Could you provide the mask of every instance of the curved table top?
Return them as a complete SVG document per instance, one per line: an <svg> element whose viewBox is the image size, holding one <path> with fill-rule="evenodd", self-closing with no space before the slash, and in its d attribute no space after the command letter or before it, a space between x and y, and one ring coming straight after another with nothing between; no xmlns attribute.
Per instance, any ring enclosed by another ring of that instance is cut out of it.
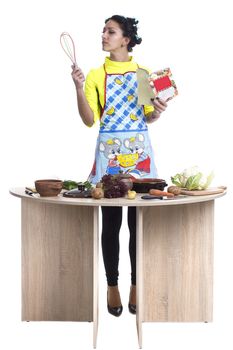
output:
<svg viewBox="0 0 233 350"><path fill-rule="evenodd" d="M227 193L225 192L227 191L217 194L194 196L181 195L177 196L173 199L165 199L161 200L153 199L147 200L141 199L142 193L137 193L136 198L132 200L125 198L120 198L110 199L104 198L100 199L84 198L71 198L63 197L61 193L55 197L42 197L38 194L33 194L33 196L26 194L24 188L13 188L9 190L11 194L22 199L28 199L33 201L37 201L43 203L47 203L67 205L90 206L142 206L146 207L151 206L161 206L187 204L189 204L210 201L223 196Z"/></svg>

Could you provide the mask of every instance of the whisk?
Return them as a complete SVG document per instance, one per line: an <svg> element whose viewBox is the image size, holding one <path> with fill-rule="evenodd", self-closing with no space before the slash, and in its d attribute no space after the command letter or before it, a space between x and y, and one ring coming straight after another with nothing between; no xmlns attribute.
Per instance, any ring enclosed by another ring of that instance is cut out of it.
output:
<svg viewBox="0 0 233 350"><path fill-rule="evenodd" d="M75 46L74 42L72 38L69 33L65 32L63 32L60 36L60 42L63 49L66 54L70 59L75 67L78 67L76 59Z"/></svg>

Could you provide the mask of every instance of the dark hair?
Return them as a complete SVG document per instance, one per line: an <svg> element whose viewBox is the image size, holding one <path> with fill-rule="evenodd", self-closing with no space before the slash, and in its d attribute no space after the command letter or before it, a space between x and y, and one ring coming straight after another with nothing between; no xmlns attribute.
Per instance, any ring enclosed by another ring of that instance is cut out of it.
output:
<svg viewBox="0 0 233 350"><path fill-rule="evenodd" d="M131 18L118 15L113 15L113 16L105 20L105 24L106 23L110 20L112 20L118 23L123 32L123 36L126 37L128 37L130 40L129 44L127 46L128 51L131 52L133 47L137 44L139 44L143 41L142 40L139 36L138 38L137 32L138 28L137 29L138 20L134 19L136 18Z"/></svg>

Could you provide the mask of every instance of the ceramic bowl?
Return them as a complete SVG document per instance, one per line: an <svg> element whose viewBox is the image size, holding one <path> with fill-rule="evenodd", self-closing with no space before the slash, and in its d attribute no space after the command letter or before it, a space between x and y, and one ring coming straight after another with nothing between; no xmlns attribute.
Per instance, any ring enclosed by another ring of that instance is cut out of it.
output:
<svg viewBox="0 0 233 350"><path fill-rule="evenodd" d="M63 186L63 182L61 180L53 179L45 179L41 180L36 180L35 183L35 187L37 191L40 195L42 197L50 197L57 196L61 191Z"/></svg>

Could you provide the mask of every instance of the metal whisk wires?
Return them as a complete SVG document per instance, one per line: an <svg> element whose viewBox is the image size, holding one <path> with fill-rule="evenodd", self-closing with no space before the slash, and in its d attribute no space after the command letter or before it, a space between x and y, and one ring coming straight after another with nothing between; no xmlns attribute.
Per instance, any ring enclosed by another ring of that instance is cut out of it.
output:
<svg viewBox="0 0 233 350"><path fill-rule="evenodd" d="M77 67L76 54L75 49L75 45L73 40L69 33L65 32L63 32L60 36L60 42L63 49L66 54L70 59L75 67Z"/></svg>

